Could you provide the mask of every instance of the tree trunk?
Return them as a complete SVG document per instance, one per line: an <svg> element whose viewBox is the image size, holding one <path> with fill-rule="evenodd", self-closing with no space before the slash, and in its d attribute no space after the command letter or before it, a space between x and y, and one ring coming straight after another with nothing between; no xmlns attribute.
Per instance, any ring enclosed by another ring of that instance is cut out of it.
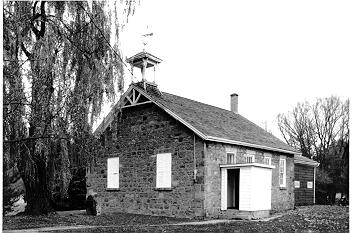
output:
<svg viewBox="0 0 352 233"><path fill-rule="evenodd" d="M25 211L26 214L32 215L36 215L47 214L55 211L52 206L51 195L48 189L47 180L47 168L46 163L43 159L37 158L33 162L32 160L33 166L29 165L25 165L24 169L21 169L21 175L26 189L26 193L25 198L27 205ZM30 163L30 161L26 160L25 163ZM25 170L31 167L30 171ZM23 164L20 165L23 167Z"/></svg>
<svg viewBox="0 0 352 233"><path fill-rule="evenodd" d="M54 211L52 204L52 197L48 183L49 178L48 173L53 171L49 170L47 164L50 148L50 139L43 139L31 140L25 143L24 148L25 153L23 153L20 160L21 174L26 190L25 200L27 204L25 211L26 214L34 215L47 214ZM45 136L51 133L50 128L52 121L52 110L50 107L52 96L54 90L53 86L52 65L54 61L53 58L44 65L39 62L42 56L49 56L44 52L49 49L42 43L44 39L40 38L45 34L41 35L42 31L34 32L37 36L37 40L33 47L29 58L33 59L30 64L32 77L32 86L31 95L32 99L31 104L31 114L29 120L29 129L28 136L31 137ZM42 27L45 21L41 21Z"/></svg>

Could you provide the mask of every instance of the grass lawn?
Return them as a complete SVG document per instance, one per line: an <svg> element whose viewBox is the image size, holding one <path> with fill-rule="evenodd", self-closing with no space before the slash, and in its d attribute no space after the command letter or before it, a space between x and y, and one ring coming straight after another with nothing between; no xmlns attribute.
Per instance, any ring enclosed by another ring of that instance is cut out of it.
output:
<svg viewBox="0 0 352 233"><path fill-rule="evenodd" d="M100 216L88 216L84 214L77 214L65 216L59 215L52 215L35 217L25 216L12 216L4 217L3 222L3 229L23 229L43 227L84 225L89 226L110 226L108 227L93 229L86 229L79 232L144 232L349 232L349 208L336 206L317 206L298 207L298 209L290 211L283 216L269 221L232 221L227 223L196 225L164 225L171 224L189 222L194 220L141 215L117 213L111 214L104 214Z"/></svg>

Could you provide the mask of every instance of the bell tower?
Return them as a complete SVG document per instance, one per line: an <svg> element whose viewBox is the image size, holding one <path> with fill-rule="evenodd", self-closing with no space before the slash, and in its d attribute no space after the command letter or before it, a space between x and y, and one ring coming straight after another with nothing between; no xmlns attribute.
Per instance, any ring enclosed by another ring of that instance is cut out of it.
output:
<svg viewBox="0 0 352 233"><path fill-rule="evenodd" d="M156 65L160 63L162 60L159 58L143 50L143 51L131 57L126 60L131 66L132 74L135 66L141 70L142 78L141 82L147 82L146 73L146 69L152 67L154 70L154 81L153 81L155 84L155 75Z"/></svg>
<svg viewBox="0 0 352 233"><path fill-rule="evenodd" d="M143 45L143 51L134 55L126 60L131 66L132 75L133 77L133 73L134 67L140 68L141 72L142 79L141 81L143 84L145 90L146 83L148 83L156 86L155 81L155 73L156 67L162 60L159 58L155 56L150 53L146 52L146 45L148 44L147 39L154 35L151 33L146 32L146 33L142 35L143 41L142 39ZM153 83L147 81L146 69L149 68L153 68ZM147 25L147 29L148 31L148 27ZM133 79L132 82L133 84Z"/></svg>

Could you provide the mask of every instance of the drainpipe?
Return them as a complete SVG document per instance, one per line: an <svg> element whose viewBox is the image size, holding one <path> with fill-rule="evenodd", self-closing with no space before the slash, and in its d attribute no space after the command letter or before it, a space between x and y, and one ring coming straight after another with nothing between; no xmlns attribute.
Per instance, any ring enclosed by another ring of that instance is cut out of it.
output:
<svg viewBox="0 0 352 233"><path fill-rule="evenodd" d="M203 141L203 154L204 168L206 168L205 164L206 162L206 151L207 153L206 146L207 146L205 141ZM206 171L205 169L204 172L204 176L205 178Z"/></svg>
<svg viewBox="0 0 352 233"><path fill-rule="evenodd" d="M206 180L207 178L206 173L207 175L206 160L207 162L206 157L206 143L207 142L203 141L203 164L204 162L203 167L203 175L204 179L203 182L204 190L206 190L206 186L205 185L207 180ZM204 192L204 198L203 202L204 208L204 217L207 217L208 209L207 198L207 194L208 193Z"/></svg>
<svg viewBox="0 0 352 233"><path fill-rule="evenodd" d="M314 175L313 182L314 180L313 186L314 184L313 189L313 204L317 203L315 201L315 190L316 182L315 184L316 178L316 167L314 167Z"/></svg>
<svg viewBox="0 0 352 233"><path fill-rule="evenodd" d="M192 135L194 136L193 139L194 139L193 142L194 142L193 145L194 143L193 148L193 152L194 166L194 183L196 180L197 171L196 166L196 156L195 141L195 134Z"/></svg>

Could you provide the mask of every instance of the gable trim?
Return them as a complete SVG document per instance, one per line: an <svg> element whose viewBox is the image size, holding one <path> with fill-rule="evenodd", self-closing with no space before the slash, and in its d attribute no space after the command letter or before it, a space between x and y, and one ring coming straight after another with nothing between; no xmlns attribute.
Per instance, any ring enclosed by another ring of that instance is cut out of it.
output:
<svg viewBox="0 0 352 233"><path fill-rule="evenodd" d="M135 87L131 86L121 98L122 104L122 108L132 106L138 105L146 103L150 103L150 98L145 97L145 95L141 93L141 91L136 89ZM139 101L142 95L143 96L149 100L140 102Z"/></svg>
<svg viewBox="0 0 352 233"><path fill-rule="evenodd" d="M134 105L126 105L120 108L127 108L141 105L145 104L152 103L152 101L145 101L145 102L133 104Z"/></svg>
<svg viewBox="0 0 352 233"><path fill-rule="evenodd" d="M129 98L128 94L132 91L135 91L132 89L136 89L140 92L136 99L135 100L136 103L139 99L142 91L138 88L132 85L130 85L130 86L126 91L120 98L116 104L115 104L107 115L108 116L104 117L102 121L95 130L94 129L93 135L97 135L96 136L105 131L108 126L113 120L113 114L116 108L118 108L119 105L123 105L121 107L121 109L131 107L154 102L154 100L153 102L149 96L147 96L143 91L143 95L149 100L141 103L137 103L129 105L124 105L124 102L125 98L128 98L131 104L133 101ZM135 95L135 93L132 94Z"/></svg>

